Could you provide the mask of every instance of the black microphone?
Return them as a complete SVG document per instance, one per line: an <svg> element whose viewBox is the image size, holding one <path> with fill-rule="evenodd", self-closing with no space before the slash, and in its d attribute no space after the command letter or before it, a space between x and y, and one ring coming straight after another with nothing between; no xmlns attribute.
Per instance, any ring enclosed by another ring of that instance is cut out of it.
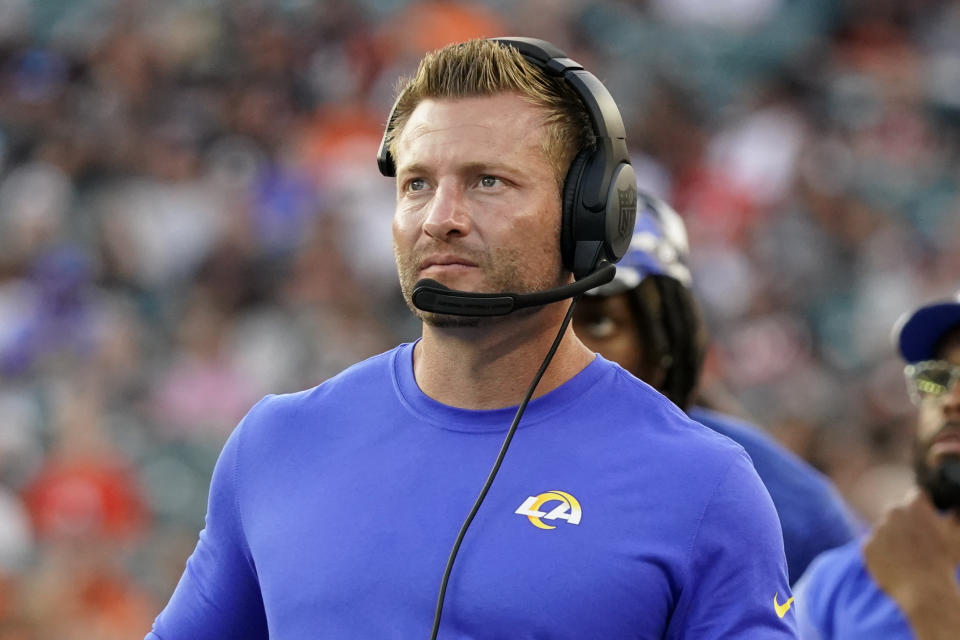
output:
<svg viewBox="0 0 960 640"><path fill-rule="evenodd" d="M616 265L602 260L597 269L580 279L567 285L539 292L526 294L508 293L478 293L453 290L431 279L422 279L415 284L412 296L413 305L423 311L442 314L466 316L498 316L505 315L522 308L543 305L574 297L611 281L616 273Z"/></svg>

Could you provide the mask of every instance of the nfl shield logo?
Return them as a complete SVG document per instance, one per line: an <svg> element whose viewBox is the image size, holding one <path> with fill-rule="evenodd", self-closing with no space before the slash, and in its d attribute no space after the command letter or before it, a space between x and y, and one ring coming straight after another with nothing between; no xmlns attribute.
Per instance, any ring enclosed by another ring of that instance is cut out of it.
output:
<svg viewBox="0 0 960 640"><path fill-rule="evenodd" d="M632 232L632 221L636 213L637 203L637 190L632 188L624 189L617 189L619 201L619 209L618 232L621 238Z"/></svg>

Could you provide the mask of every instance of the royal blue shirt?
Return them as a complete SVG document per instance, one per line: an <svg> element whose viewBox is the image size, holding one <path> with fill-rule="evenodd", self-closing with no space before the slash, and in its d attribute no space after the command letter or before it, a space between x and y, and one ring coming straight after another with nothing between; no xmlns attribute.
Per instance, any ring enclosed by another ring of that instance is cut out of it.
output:
<svg viewBox="0 0 960 640"><path fill-rule="evenodd" d="M782 529L790 583L796 582L814 558L824 551L843 545L864 532L864 526L859 518L851 511L830 481L811 465L785 448L756 426L730 416L700 407L693 407L688 412L691 418L736 441L746 450L775 505Z"/></svg>
<svg viewBox="0 0 960 640"><path fill-rule="evenodd" d="M449 583L439 636L443 639L524 639L795 638L795 623L778 519L768 494L741 446L689 419L667 399L616 365L600 357L560 387L530 402L499 474L465 538ZM155 622L149 640L277 639L281 640L427 638L440 582L451 546L494 461L515 409L470 411L440 404L421 392L413 376L411 343L358 364L309 391L265 398L253 408L229 438L214 470L205 530L169 603Z"/></svg>
<svg viewBox="0 0 960 640"><path fill-rule="evenodd" d="M796 586L796 607L801 636L805 640L911 640L914 636L902 611L896 603L880 589L868 571L863 554L864 537L825 553L815 559Z"/></svg>

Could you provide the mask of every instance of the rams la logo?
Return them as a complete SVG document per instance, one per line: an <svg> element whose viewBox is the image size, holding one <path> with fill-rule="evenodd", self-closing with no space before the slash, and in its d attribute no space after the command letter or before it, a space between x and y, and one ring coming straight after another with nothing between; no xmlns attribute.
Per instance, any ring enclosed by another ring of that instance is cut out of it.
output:
<svg viewBox="0 0 960 640"><path fill-rule="evenodd" d="M579 525L581 518L581 507L576 498L566 492L554 490L545 492L535 496L529 496L514 513L521 515L525 515L534 526L543 529L555 529L555 525L546 524L542 520L553 521L559 519L565 520L568 524ZM555 502L559 502L548 510L540 508Z"/></svg>

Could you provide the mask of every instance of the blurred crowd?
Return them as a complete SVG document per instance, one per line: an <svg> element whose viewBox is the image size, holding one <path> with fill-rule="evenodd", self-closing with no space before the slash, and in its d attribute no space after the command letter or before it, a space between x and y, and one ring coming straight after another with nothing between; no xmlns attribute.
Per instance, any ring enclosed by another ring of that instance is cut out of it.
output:
<svg viewBox="0 0 960 640"><path fill-rule="evenodd" d="M549 39L604 80L622 108L641 186L673 203L690 227L695 285L713 337L704 386L707 396L753 419L828 475L868 522L910 484L911 412L889 333L897 317L916 303L953 294L960 279L960 4L937 1L646 0L640 1L251 0L0 0L0 640L141 638L177 581L202 524L210 471L228 432L260 396L312 387L346 366L418 335L396 285L390 237L394 184L377 173L375 155L396 82L426 50L474 36L527 35Z"/></svg>

